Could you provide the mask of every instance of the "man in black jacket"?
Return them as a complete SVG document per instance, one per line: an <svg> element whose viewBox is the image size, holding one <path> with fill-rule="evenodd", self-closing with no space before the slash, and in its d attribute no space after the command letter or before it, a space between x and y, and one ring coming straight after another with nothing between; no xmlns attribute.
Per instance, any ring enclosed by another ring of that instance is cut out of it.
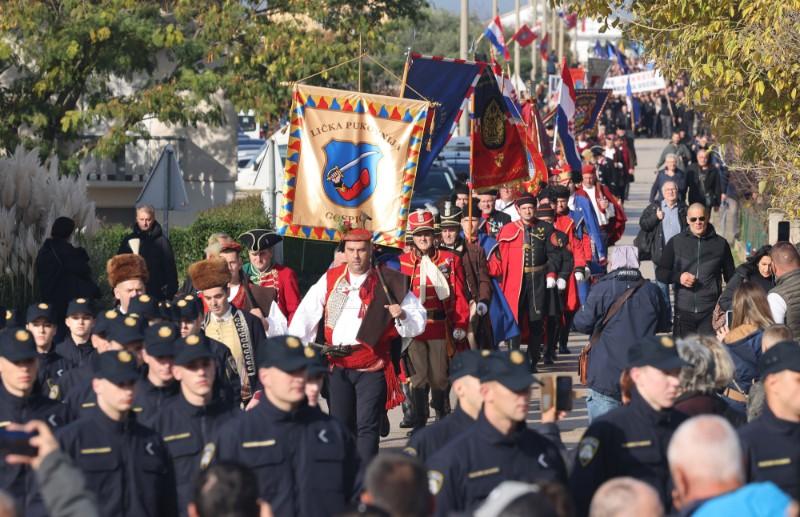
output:
<svg viewBox="0 0 800 517"><path fill-rule="evenodd" d="M697 151L697 163L690 165L687 169L687 179L689 203L701 203L708 209L719 209L721 196L720 177L718 168L709 162L707 150L701 149Z"/></svg>
<svg viewBox="0 0 800 517"><path fill-rule="evenodd" d="M735 269L730 248L726 240L718 235L708 220L708 211L702 204L696 203L690 206L687 212L688 229L672 238L664 247L660 260L656 265L656 278L661 282L675 285L675 310L673 326L673 334L677 337L683 337L695 333L706 335L714 335L711 323L712 312L721 293L721 280L730 281Z"/></svg>
<svg viewBox="0 0 800 517"><path fill-rule="evenodd" d="M134 253L142 256L146 263L149 274L149 278L146 283L146 293L159 301L173 298L178 288L177 272L174 254L169 241L162 231L161 225L155 220L155 211L153 207L148 205L141 205L136 207L136 220L133 226L132 232L124 237L116 254Z"/></svg>

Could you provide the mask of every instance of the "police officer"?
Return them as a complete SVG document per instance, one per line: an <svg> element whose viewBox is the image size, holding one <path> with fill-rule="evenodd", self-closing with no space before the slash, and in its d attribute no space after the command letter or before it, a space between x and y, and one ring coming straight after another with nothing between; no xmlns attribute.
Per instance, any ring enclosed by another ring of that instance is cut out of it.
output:
<svg viewBox="0 0 800 517"><path fill-rule="evenodd" d="M37 377L38 355L33 337L29 331L19 328L10 327L0 331L0 428L4 428L10 423L26 423L31 420L42 420L54 428L66 424L66 411L62 405L34 392L34 386ZM10 465L5 462L5 454L0 454L0 488L13 496L22 516L46 516L47 512L38 491L34 473L29 467L21 465Z"/></svg>
<svg viewBox="0 0 800 517"><path fill-rule="evenodd" d="M151 426L164 438L174 465L180 514L185 515L192 496L193 481L200 470L201 454L206 444L211 443L222 425L239 414L230 403L214 398L213 388L216 372L216 357L209 345L209 340L204 336L190 335L175 342L176 353L174 363L174 377L180 384L180 391L177 397L158 413Z"/></svg>
<svg viewBox="0 0 800 517"><path fill-rule="evenodd" d="M579 443L570 482L578 515L586 515L593 495L599 486L609 479L621 476L629 476L649 483L658 492L666 509L671 507L671 483L666 454L666 450L673 432L686 417L672 408L678 394L680 369L685 363L679 356L673 339L666 336L651 336L643 339L638 346L630 347L628 354L628 364L633 385L630 404L615 409L593 421Z"/></svg>
<svg viewBox="0 0 800 517"><path fill-rule="evenodd" d="M90 300L83 298L78 298L71 301L67 307L65 322L68 331L64 340L55 345L56 352L70 363L70 369L76 368L88 361L96 354L91 342L91 337L95 319Z"/></svg>
<svg viewBox="0 0 800 517"><path fill-rule="evenodd" d="M58 437L61 447L83 472L87 488L95 493L101 515L109 517L114 516L173 516L177 514L175 479L171 461L164 442L157 433L137 422L132 412L135 383L139 376L134 355L126 350L112 350L98 355L96 362L96 370L92 384L96 396L98 410L88 413L82 418L63 428Z"/></svg>
<svg viewBox="0 0 800 517"><path fill-rule="evenodd" d="M759 361L759 375L763 382L766 398L766 406L761 416L740 429L740 438L748 460L747 469L748 482L771 481L795 500L800 500L800 345L796 342L783 342L775 345L763 354Z"/></svg>
<svg viewBox="0 0 800 517"><path fill-rule="evenodd" d="M33 336L39 357L39 365L37 379L37 391L44 396L48 395L50 389L69 368L69 362L55 351L53 342L57 329L54 318L54 310L49 304L43 303L29 305L26 314L26 328Z"/></svg>
<svg viewBox="0 0 800 517"><path fill-rule="evenodd" d="M147 294L142 294L135 297L130 300L128 310L126 314L143 318L149 325L153 325L163 321L164 316L159 302Z"/></svg>
<svg viewBox="0 0 800 517"><path fill-rule="evenodd" d="M316 353L313 349L303 347L299 339L291 336L276 336L268 339L258 352L259 378L265 393L259 404L221 429L216 444L209 444L204 451L203 464L207 465L214 459L239 463L251 469L258 479L259 495L263 501L269 503L275 515L326 516L341 512L354 495L356 475L360 466L353 437L339 421L305 404L305 380L308 356Z"/></svg>
<svg viewBox="0 0 800 517"><path fill-rule="evenodd" d="M179 392L179 386L174 377L172 369L175 355L175 342L178 336L177 330L172 323L155 323L146 328L144 332L144 349L142 355L143 361L146 366L146 375L137 382L134 404L134 410L140 423L147 425L156 417L160 409L177 396Z"/></svg>
<svg viewBox="0 0 800 517"><path fill-rule="evenodd" d="M436 498L436 516L473 510L501 482L510 480L527 482L548 481L566 482L567 471L557 445L525 425L531 394L531 386L534 381L525 357L519 350L508 352L494 352L484 359L480 390L483 401L483 408L476 422L428 460L430 489Z"/></svg>
<svg viewBox="0 0 800 517"><path fill-rule="evenodd" d="M142 361L142 353L144 337L144 321L139 318L118 314L118 316L110 320L105 343L106 351L117 351L126 350L133 356L136 369L141 369ZM69 415L71 420L83 417L86 413L94 411L97 407L96 394L92 384L95 377L96 363L94 367L89 369L90 377L81 379L64 394L63 399L68 408ZM133 412L141 412L140 406L134 404Z"/></svg>
<svg viewBox="0 0 800 517"><path fill-rule="evenodd" d="M432 425L415 431L410 438L404 452L417 457L424 462L459 435L476 421L481 411L483 401L480 391L480 384L479 373L482 357L491 354L488 350L479 351L475 350L468 350L456 354L450 364L450 382L459 402L453 413Z"/></svg>

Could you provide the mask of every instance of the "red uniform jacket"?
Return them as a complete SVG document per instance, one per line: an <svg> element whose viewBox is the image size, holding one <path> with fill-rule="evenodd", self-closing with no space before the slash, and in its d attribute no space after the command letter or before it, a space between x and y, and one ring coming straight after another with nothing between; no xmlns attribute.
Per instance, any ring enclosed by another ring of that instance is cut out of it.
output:
<svg viewBox="0 0 800 517"><path fill-rule="evenodd" d="M600 183L596 183L595 194L596 200L599 201L601 192L609 202L614 206L615 212L615 216L611 218L605 228L608 236L608 241L607 246L612 246L620 239L624 232L627 217L622 206L607 186ZM589 196L580 185L574 194L589 198Z"/></svg>
<svg viewBox="0 0 800 517"><path fill-rule="evenodd" d="M524 241L523 224L520 219L504 226L498 234L496 247L499 251L500 257L493 251L489 257L488 268L490 276L499 278L501 287L516 321L519 322L519 308L524 262L524 257L522 252ZM547 276L555 279L557 275L556 271L548 270ZM555 233L551 233L551 239L556 238Z"/></svg>
<svg viewBox="0 0 800 517"><path fill-rule="evenodd" d="M260 278L259 285L263 287L270 287L275 289L277 293L277 302L280 309L286 317L289 324L301 300L296 273L290 268L286 266L278 264L274 264L270 270L263 274Z"/></svg>
<svg viewBox="0 0 800 517"><path fill-rule="evenodd" d="M463 266L460 257L455 253L444 250L436 250L431 258L432 262L436 265L448 280L450 291L450 297L444 300L439 300L431 286L427 286L426 299L423 304L427 311L428 315L425 331L416 338L422 340L448 339L448 321L450 330L459 329L466 331L469 318L469 307L464 287L465 283ZM416 296L420 297L420 283L419 270L421 257L417 254L417 250L413 248L399 256L400 271L411 278L411 292ZM445 315L446 320L440 316Z"/></svg>
<svg viewBox="0 0 800 517"><path fill-rule="evenodd" d="M557 216L554 222L555 228L568 236L568 247L574 258L574 266L575 270L582 270L592 258L591 241L588 233L584 233L580 240L576 235L574 222L569 214ZM567 287L565 293L565 303L564 310L574 312L580 307L580 302L577 289L577 282L573 273L567 280Z"/></svg>

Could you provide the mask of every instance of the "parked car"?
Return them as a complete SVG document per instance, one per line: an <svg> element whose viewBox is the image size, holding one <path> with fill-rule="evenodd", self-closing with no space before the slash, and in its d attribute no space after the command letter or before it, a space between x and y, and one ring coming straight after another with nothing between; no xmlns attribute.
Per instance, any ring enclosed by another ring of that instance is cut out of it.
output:
<svg viewBox="0 0 800 517"><path fill-rule="evenodd" d="M470 154L470 137L453 137L442 150L437 158L445 160L448 165L452 168L457 179L465 183L469 176Z"/></svg>
<svg viewBox="0 0 800 517"><path fill-rule="evenodd" d="M249 163L251 159L256 157L262 151L265 146L266 140L249 138L245 134L240 133L237 140L237 168L241 170L243 168Z"/></svg>
<svg viewBox="0 0 800 517"><path fill-rule="evenodd" d="M415 184L410 206L412 210L433 206L437 207L444 201L450 198L458 181L452 168L448 166L433 165L429 170L427 175L420 184Z"/></svg>

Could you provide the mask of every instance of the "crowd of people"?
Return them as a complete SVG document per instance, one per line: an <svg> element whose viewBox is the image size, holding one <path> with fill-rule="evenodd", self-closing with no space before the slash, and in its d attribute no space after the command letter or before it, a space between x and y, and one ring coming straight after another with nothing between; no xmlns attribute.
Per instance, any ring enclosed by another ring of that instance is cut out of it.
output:
<svg viewBox="0 0 800 517"><path fill-rule="evenodd" d="M620 104L594 134L579 135L580 171L559 162L545 184L512 184L478 194L461 185L440 205L409 214L406 247L398 252L373 244L371 231L355 225L341 227L342 239L328 270L302 294L296 271L273 260L279 234L256 228L237 236L215 233L181 283L168 238L162 232L151 206L137 206L133 228L107 263L107 279L116 302L100 308L86 253L68 243L75 224L59 217L37 260L42 299L26 308L2 310L0 338L0 427L4 427L0 509L28 516L395 515L594 515L760 515L797 514L800 490L800 364L800 253L786 241L757 251L736 269L729 243L736 231L719 234L710 223L712 214L724 221L724 201L732 199L723 164L707 137L682 122L661 133L670 134L634 246L618 245L628 222L624 207L631 181L646 181L647 171L638 174L633 130ZM557 424L569 408L543 403L539 427L527 426L535 373L553 364L559 354L578 354L590 425L573 451L563 445ZM400 405L409 440L401 453L379 453L380 437L389 435L388 411ZM591 337L584 350L569 350L567 337L573 330ZM640 261L653 260L656 279L643 278Z"/></svg>

